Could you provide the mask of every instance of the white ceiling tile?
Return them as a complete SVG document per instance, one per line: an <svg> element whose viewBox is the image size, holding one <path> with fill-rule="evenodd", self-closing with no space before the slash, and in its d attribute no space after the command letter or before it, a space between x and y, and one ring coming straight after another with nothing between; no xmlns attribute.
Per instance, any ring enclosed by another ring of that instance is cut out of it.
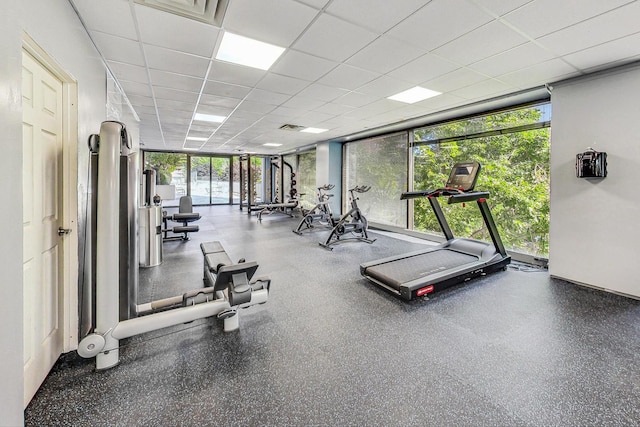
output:
<svg viewBox="0 0 640 427"><path fill-rule="evenodd" d="M400 79L388 76L382 76L358 88L357 91L359 93L371 95L377 98L384 98L412 88L415 85Z"/></svg>
<svg viewBox="0 0 640 427"><path fill-rule="evenodd" d="M350 112L356 108L344 105L335 103L326 103L319 107L314 110L319 112L334 116L338 116Z"/></svg>
<svg viewBox="0 0 640 427"><path fill-rule="evenodd" d="M631 4L580 23L570 27L540 38L537 41L550 50L559 55L564 55L636 33L640 28L637 23L640 22L640 2L635 2Z"/></svg>
<svg viewBox="0 0 640 427"><path fill-rule="evenodd" d="M462 105L468 102L463 98L449 94L444 94L401 108L400 110L406 117L418 117ZM410 112L413 112L413 116L410 115Z"/></svg>
<svg viewBox="0 0 640 427"><path fill-rule="evenodd" d="M142 43L211 58L220 30L213 26L177 15L137 4L134 6Z"/></svg>
<svg viewBox="0 0 640 427"><path fill-rule="evenodd" d="M92 37L98 47L105 58L107 60L130 64L140 66L146 66L140 45L137 41L130 40L125 38L115 36L104 33L92 32Z"/></svg>
<svg viewBox="0 0 640 427"><path fill-rule="evenodd" d="M300 91L298 95L312 98L328 102L333 100L349 92L348 90L324 85L323 84L313 83L301 91Z"/></svg>
<svg viewBox="0 0 640 427"><path fill-rule="evenodd" d="M334 115L325 113L318 111L311 111L297 117L301 124L308 127L317 127L318 123L322 122L334 117Z"/></svg>
<svg viewBox="0 0 640 427"><path fill-rule="evenodd" d="M300 38L293 46L296 49L317 56L336 61L343 61L351 56L374 40L377 36L375 33L342 20L326 14L322 14Z"/></svg>
<svg viewBox="0 0 640 427"><path fill-rule="evenodd" d="M157 87L159 88L154 88L154 92L156 99L164 99L177 101L184 102L195 103L198 97L198 93L194 92L181 91L172 89Z"/></svg>
<svg viewBox="0 0 640 427"><path fill-rule="evenodd" d="M325 7L331 0L299 0L300 2L308 5L313 7L317 9L321 9Z"/></svg>
<svg viewBox="0 0 640 427"><path fill-rule="evenodd" d="M303 96L294 96L281 105L290 108L296 108L306 110L314 110L323 105L327 102L312 98L308 98Z"/></svg>
<svg viewBox="0 0 640 427"><path fill-rule="evenodd" d="M137 40L137 36L134 21L128 1L117 1L91 0L74 0L74 3L83 19L89 30L102 32L133 40Z"/></svg>
<svg viewBox="0 0 640 427"><path fill-rule="evenodd" d="M136 106L136 111L140 117L140 115L155 115L157 110L153 107L149 106L138 106L137 108Z"/></svg>
<svg viewBox="0 0 640 427"><path fill-rule="evenodd" d="M183 111L172 109L162 108L158 107L158 113L163 120L168 117L172 117L176 118L190 121L193 115L193 111Z"/></svg>
<svg viewBox="0 0 640 427"><path fill-rule="evenodd" d="M142 66L133 65L125 63L116 62L112 61L107 61L108 66L112 71L118 80L124 80L133 81L141 83L148 83L148 76L146 68Z"/></svg>
<svg viewBox="0 0 640 427"><path fill-rule="evenodd" d="M266 75L266 71L254 68L221 61L213 60L208 79L220 82L252 87L262 78Z"/></svg>
<svg viewBox="0 0 640 427"><path fill-rule="evenodd" d="M487 76L478 73L470 69L465 68L461 68L452 72L434 79L429 80L420 84L423 87L445 93L480 82L480 81L487 80Z"/></svg>
<svg viewBox="0 0 640 427"><path fill-rule="evenodd" d="M384 74L409 62L427 53L425 50L388 36L382 36L377 39L347 60L346 63L367 70L379 73Z"/></svg>
<svg viewBox="0 0 640 427"><path fill-rule="evenodd" d="M134 107L141 106L150 106L154 108L155 104L152 97L148 96L140 96L133 95L129 96L126 96Z"/></svg>
<svg viewBox="0 0 640 427"><path fill-rule="evenodd" d="M318 80L318 83L328 86L342 89L353 90L371 81L380 76L380 74L370 71L368 71L345 64L342 64L337 67Z"/></svg>
<svg viewBox="0 0 640 427"><path fill-rule="evenodd" d="M229 2L224 20L224 27L227 31L283 47L289 47L316 16L318 11L312 7L290 0L234 0Z"/></svg>
<svg viewBox="0 0 640 427"><path fill-rule="evenodd" d="M423 82L440 76L460 68L460 65L433 54L426 54L388 73L390 76L398 78L414 84L418 84Z"/></svg>
<svg viewBox="0 0 640 427"><path fill-rule="evenodd" d="M424 7L390 30L387 34L406 42L430 51L494 19L492 16L475 5L464 0L433 0Z"/></svg>
<svg viewBox="0 0 640 427"><path fill-rule="evenodd" d="M364 119L365 118L380 114L389 112L397 109L407 104L396 101L385 99L381 99L365 106L352 111L346 114L346 116Z"/></svg>
<svg viewBox="0 0 640 427"><path fill-rule="evenodd" d="M337 16L347 21L356 23L381 35L401 21L407 16L424 6L429 0L395 0L391 3L387 0L333 0L326 10L329 13Z"/></svg>
<svg viewBox="0 0 640 427"><path fill-rule="evenodd" d="M273 105L280 105L290 98L291 96L286 94L278 93L266 90L254 88L250 92L247 96L246 99L251 101L260 102Z"/></svg>
<svg viewBox="0 0 640 427"><path fill-rule="evenodd" d="M515 72L500 76L500 80L515 87L525 88L529 87L533 87L557 81L580 74L576 69L562 60L558 59L554 59Z"/></svg>
<svg viewBox="0 0 640 427"><path fill-rule="evenodd" d="M542 48L533 42L529 42L486 59L470 65L469 68L491 77L495 77L524 68L531 66L537 63L544 62L555 57L551 52Z"/></svg>
<svg viewBox="0 0 640 427"><path fill-rule="evenodd" d="M238 106L238 110L243 111L247 111L259 113L263 114L267 114L275 109L275 105L260 102L256 102L248 100L243 100Z"/></svg>
<svg viewBox="0 0 640 427"><path fill-rule="evenodd" d="M493 21L466 34L434 50L433 53L441 56L463 65L467 65L474 62L481 60L510 49L527 42L527 39L499 21Z"/></svg>
<svg viewBox="0 0 640 427"><path fill-rule="evenodd" d="M236 98L232 98L207 94L203 93L199 101L200 105L218 106L228 108L234 108L240 103L240 99Z"/></svg>
<svg viewBox="0 0 640 427"><path fill-rule="evenodd" d="M256 87L264 90L280 93L292 95L297 93L310 84L308 83L310 82L273 73L268 73L257 85Z"/></svg>
<svg viewBox="0 0 640 427"><path fill-rule="evenodd" d="M178 101L175 100L158 98L156 101L157 107L160 109L170 109L178 111L184 111L188 112L192 114L195 108L194 104L190 102Z"/></svg>
<svg viewBox="0 0 640 427"><path fill-rule="evenodd" d="M559 30L580 22L594 16L618 7L623 4L630 2L632 0L609 0L605 1L595 0L565 0L561 1L555 0L535 0L503 17L509 22L532 38L537 38L542 36Z"/></svg>
<svg viewBox="0 0 640 427"><path fill-rule="evenodd" d="M279 106L272 111L271 115L282 117L286 121L294 120L296 118L305 113L305 111L302 111L296 108L291 108Z"/></svg>
<svg viewBox="0 0 640 427"><path fill-rule="evenodd" d="M333 102L342 105L355 108L358 108L372 103L379 99L379 97L371 95L361 93L353 91L333 100Z"/></svg>
<svg viewBox="0 0 640 427"><path fill-rule="evenodd" d="M194 92L198 92L201 90L203 83L203 79L194 77L186 76L158 70L150 70L151 82L154 87L158 86L168 88Z"/></svg>
<svg viewBox="0 0 640 427"><path fill-rule="evenodd" d="M310 81L316 80L338 65L339 63L303 53L292 49L288 49L270 70L275 73Z"/></svg>
<svg viewBox="0 0 640 427"><path fill-rule="evenodd" d="M143 45L149 68L154 69L192 76L204 78L209 64L210 60L206 58L150 45Z"/></svg>
<svg viewBox="0 0 640 427"><path fill-rule="evenodd" d="M221 97L233 98L238 99L243 99L252 89L244 86L228 84L215 81L208 80L205 85L203 92L204 94L213 95Z"/></svg>
<svg viewBox="0 0 640 427"><path fill-rule="evenodd" d="M125 81L120 81L120 84L127 95L127 96L131 95L146 96L152 96L151 89L149 85L145 83L141 83Z"/></svg>
<svg viewBox="0 0 640 427"><path fill-rule="evenodd" d="M471 100L491 98L505 93L510 91L512 92L517 89L512 86L500 81L493 79L489 79L451 92L452 95Z"/></svg>
<svg viewBox="0 0 640 427"><path fill-rule="evenodd" d="M533 1L534 0L470 0L482 8L488 11L493 15L497 17L501 16L518 8L524 5Z"/></svg>
<svg viewBox="0 0 640 427"><path fill-rule="evenodd" d="M600 68L623 62L629 62L638 56L640 53L638 46L640 46L640 32L636 34L609 42L565 56L563 59L582 70L592 70L596 68Z"/></svg>

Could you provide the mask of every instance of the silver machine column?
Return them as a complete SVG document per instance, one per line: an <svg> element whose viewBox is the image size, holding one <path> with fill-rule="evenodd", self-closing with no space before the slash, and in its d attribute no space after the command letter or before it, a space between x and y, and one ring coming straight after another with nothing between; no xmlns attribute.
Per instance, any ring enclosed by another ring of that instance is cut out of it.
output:
<svg viewBox="0 0 640 427"><path fill-rule="evenodd" d="M108 332L117 326L119 321L135 316L136 295L129 295L137 289L137 271L135 230L136 210L135 185L128 185L129 177L135 177L135 165L132 172L127 170L130 163L129 159L130 149L126 128L121 122L107 121L102 123L100 131L98 155L96 231L96 298L99 303L96 312L96 332L105 336L104 351L96 355L96 369L108 369L119 362L119 341L111 336ZM104 307L119 307L119 310L109 310Z"/></svg>

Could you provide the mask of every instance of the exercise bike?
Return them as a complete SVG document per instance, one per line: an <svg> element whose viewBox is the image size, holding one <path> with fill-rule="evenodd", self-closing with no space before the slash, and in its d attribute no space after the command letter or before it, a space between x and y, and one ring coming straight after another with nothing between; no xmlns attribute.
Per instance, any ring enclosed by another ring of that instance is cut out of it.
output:
<svg viewBox="0 0 640 427"><path fill-rule="evenodd" d="M367 192L372 188L369 186L357 186L349 190L350 194L350 201L351 209L338 219L331 218L331 222L333 226L330 234L324 243L318 243L323 247L330 250L334 249L330 246L339 242L347 240L359 240L371 244L377 239L369 239L367 232L368 224L366 219L359 208L357 204L358 197L353 193L363 193Z"/></svg>
<svg viewBox="0 0 640 427"><path fill-rule="evenodd" d="M303 210L303 217L295 230L291 230L300 236L304 230L315 228L313 223L317 223L329 227L333 227L332 220L332 214L329 199L335 195L326 193L336 186L332 184L326 184L318 188L317 198L318 202L311 210Z"/></svg>

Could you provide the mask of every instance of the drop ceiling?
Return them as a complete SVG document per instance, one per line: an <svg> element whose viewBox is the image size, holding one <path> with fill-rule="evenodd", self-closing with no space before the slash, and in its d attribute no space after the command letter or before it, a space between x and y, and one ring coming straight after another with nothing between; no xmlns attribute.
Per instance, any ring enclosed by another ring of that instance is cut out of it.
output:
<svg viewBox="0 0 640 427"><path fill-rule="evenodd" d="M269 154L291 151L323 141L336 139L508 94L627 63L640 60L640 1L620 0L232 0L146 0L77 0L69 0L77 11L97 49L140 120L140 139L145 149L180 151L189 149L207 153L255 152ZM222 37L226 31L286 48L284 53L267 72L214 59ZM386 97L419 85L443 94L409 105ZM228 117L221 124L193 121L196 112ZM312 134L280 129L286 125L328 129L322 134ZM283 144L277 147L265 147L265 143Z"/></svg>

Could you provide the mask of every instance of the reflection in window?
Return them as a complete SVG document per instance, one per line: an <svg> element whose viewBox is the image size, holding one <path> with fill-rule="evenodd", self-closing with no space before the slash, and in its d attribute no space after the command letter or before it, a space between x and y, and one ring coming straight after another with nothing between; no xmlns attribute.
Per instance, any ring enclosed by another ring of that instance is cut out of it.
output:
<svg viewBox="0 0 640 427"><path fill-rule="evenodd" d="M400 196L407 188L407 170L408 132L401 133L362 140L345 144L344 153L343 190L344 194L343 203L349 204L349 189L355 186L371 186L371 191L359 195L358 205L370 222L407 228L407 217L406 202L400 200Z"/></svg>
<svg viewBox="0 0 640 427"><path fill-rule="evenodd" d="M162 206L169 207L177 207L180 197L187 194L187 154L156 152L144 152L144 169L152 169L156 171L156 191L162 198Z"/></svg>
<svg viewBox="0 0 640 427"><path fill-rule="evenodd" d="M300 194L302 194L301 199L302 206L306 208L311 208L316 204L317 200L316 193L317 193L316 176L316 151L309 151L298 155L298 160L297 187ZM324 183L320 183L317 185L324 185Z"/></svg>
<svg viewBox="0 0 640 427"><path fill-rule="evenodd" d="M490 192L489 204L505 245L509 249L538 256L548 256L549 199L549 172L550 104L545 104L496 113L415 130L413 153L414 168L413 185L415 190L424 190L442 187L447 179L451 166L457 161L478 161L483 165L475 189ZM482 240L490 240L479 212L473 207L449 206L443 203L443 210L455 235ZM439 227L427 200L414 199L414 229L422 231L440 233ZM468 132L471 127L474 133Z"/></svg>

